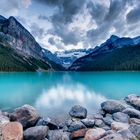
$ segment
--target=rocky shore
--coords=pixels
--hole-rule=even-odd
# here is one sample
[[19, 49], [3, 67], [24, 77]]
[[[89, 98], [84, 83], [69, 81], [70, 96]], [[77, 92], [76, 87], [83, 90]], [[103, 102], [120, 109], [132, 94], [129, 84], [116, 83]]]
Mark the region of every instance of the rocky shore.
[[101, 104], [101, 109], [97, 113], [87, 117], [87, 109], [79, 105], [73, 106], [69, 112], [70, 119], [58, 124], [54, 123], [51, 119], [43, 119], [38, 113], [35, 108], [29, 105], [25, 105], [21, 107], [17, 108], [11, 113], [5, 112], [0, 112], [0, 140], [140, 140], [140, 97], [135, 95], [130, 95], [122, 100], [110, 100], [106, 101]]

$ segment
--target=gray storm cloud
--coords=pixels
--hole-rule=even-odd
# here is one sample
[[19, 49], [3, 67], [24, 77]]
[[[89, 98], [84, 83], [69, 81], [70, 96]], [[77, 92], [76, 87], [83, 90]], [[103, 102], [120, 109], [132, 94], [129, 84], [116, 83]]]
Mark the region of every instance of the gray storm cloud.
[[[20, 19], [24, 19], [30, 28], [30, 30], [37, 39], [38, 37], [41, 41], [48, 35], [47, 39], [48, 39], [47, 44], [54, 45], [57, 49], [62, 48], [66, 49], [71, 45], [76, 46], [80, 43], [83, 44], [82, 48], [90, 47], [94, 47], [99, 44], [103, 42], [113, 34], [120, 36], [128, 36], [132, 37], [140, 35], [140, 29], [135, 27], [139, 27], [140, 23], [140, 0], [23, 0], [19, 4], [19, 0], [1, 0], [0, 5], [2, 5], [2, 9], [0, 11], [2, 13], [6, 12], [10, 17], [10, 12], [13, 11], [19, 20]], [[32, 9], [28, 8], [28, 13], [26, 9], [30, 5], [37, 7], [41, 4], [44, 8], [46, 5], [46, 9], [40, 15], [40, 11], [36, 7], [36, 12], [34, 15], [34, 22], [27, 22], [27, 16], [31, 16], [30, 13]], [[51, 27], [48, 31], [46, 23], [51, 23]], [[25, 10], [20, 13], [21, 4], [23, 8], [24, 6]], [[48, 8], [55, 10], [53, 12], [48, 10]], [[16, 15], [17, 9], [20, 15]], [[52, 12], [53, 13], [48, 16], [48, 12]], [[27, 13], [26, 16], [21, 13]], [[59, 42], [56, 41], [59, 40]]]

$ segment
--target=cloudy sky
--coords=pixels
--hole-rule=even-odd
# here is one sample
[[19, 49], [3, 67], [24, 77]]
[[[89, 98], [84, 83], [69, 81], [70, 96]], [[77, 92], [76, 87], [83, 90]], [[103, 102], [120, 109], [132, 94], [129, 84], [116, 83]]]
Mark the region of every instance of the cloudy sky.
[[140, 0], [0, 0], [0, 14], [8, 18], [10, 16], [15, 16], [33, 35], [40, 44], [41, 46], [46, 48], [52, 51], [59, 51], [73, 49], [85, 48], [94, 47], [99, 44], [103, 42], [113, 34], [120, 36], [120, 37], [125, 36], [134, 37], [140, 35]]

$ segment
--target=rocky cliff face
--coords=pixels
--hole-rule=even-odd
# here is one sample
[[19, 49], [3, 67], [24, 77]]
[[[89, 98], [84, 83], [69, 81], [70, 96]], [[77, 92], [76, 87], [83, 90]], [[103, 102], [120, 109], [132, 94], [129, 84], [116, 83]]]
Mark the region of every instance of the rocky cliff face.
[[[59, 65], [59, 61], [58, 63], [54, 61], [52, 57], [56, 60], [55, 56], [48, 50], [44, 51], [44, 49], [37, 43], [35, 39], [14, 17], [11, 17], [7, 19], [2, 16], [0, 16], [0, 41], [5, 43], [6, 44], [10, 45], [13, 49], [17, 50], [21, 53], [25, 54], [23, 55], [28, 55], [33, 57], [37, 59], [40, 59], [44, 61], [50, 65], [51, 65], [51, 67], [55, 69], [59, 69], [62, 70], [63, 68]], [[49, 58], [49, 57], [51, 53], [51, 58]], [[49, 56], [46, 55], [49, 54]], [[45, 52], [47, 51], [48, 53]]]
[[2, 22], [0, 23], [2, 23], [0, 27], [0, 37], [3, 38], [4, 42], [8, 43], [9, 44], [14, 48], [27, 54], [33, 56], [37, 58], [40, 58], [42, 55], [42, 49], [39, 45], [35, 40], [31, 34], [13, 17], [8, 18], [10, 19], [5, 19], [1, 20]]

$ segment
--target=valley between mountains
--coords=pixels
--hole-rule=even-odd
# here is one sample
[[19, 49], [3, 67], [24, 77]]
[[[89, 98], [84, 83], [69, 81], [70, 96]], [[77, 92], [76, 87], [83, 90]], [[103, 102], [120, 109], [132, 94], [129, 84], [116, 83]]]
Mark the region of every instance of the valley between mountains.
[[134, 38], [124, 37], [120, 37], [113, 35], [105, 42], [99, 46], [93, 46], [93, 48], [87, 49], [69, 50], [71, 51], [57, 52], [53, 53], [46, 49], [41, 47], [36, 41], [29, 31], [28, 31], [19, 23], [15, 17], [9, 17], [7, 20], [4, 16], [0, 16], [0, 71], [140, 71], [140, 36]]

